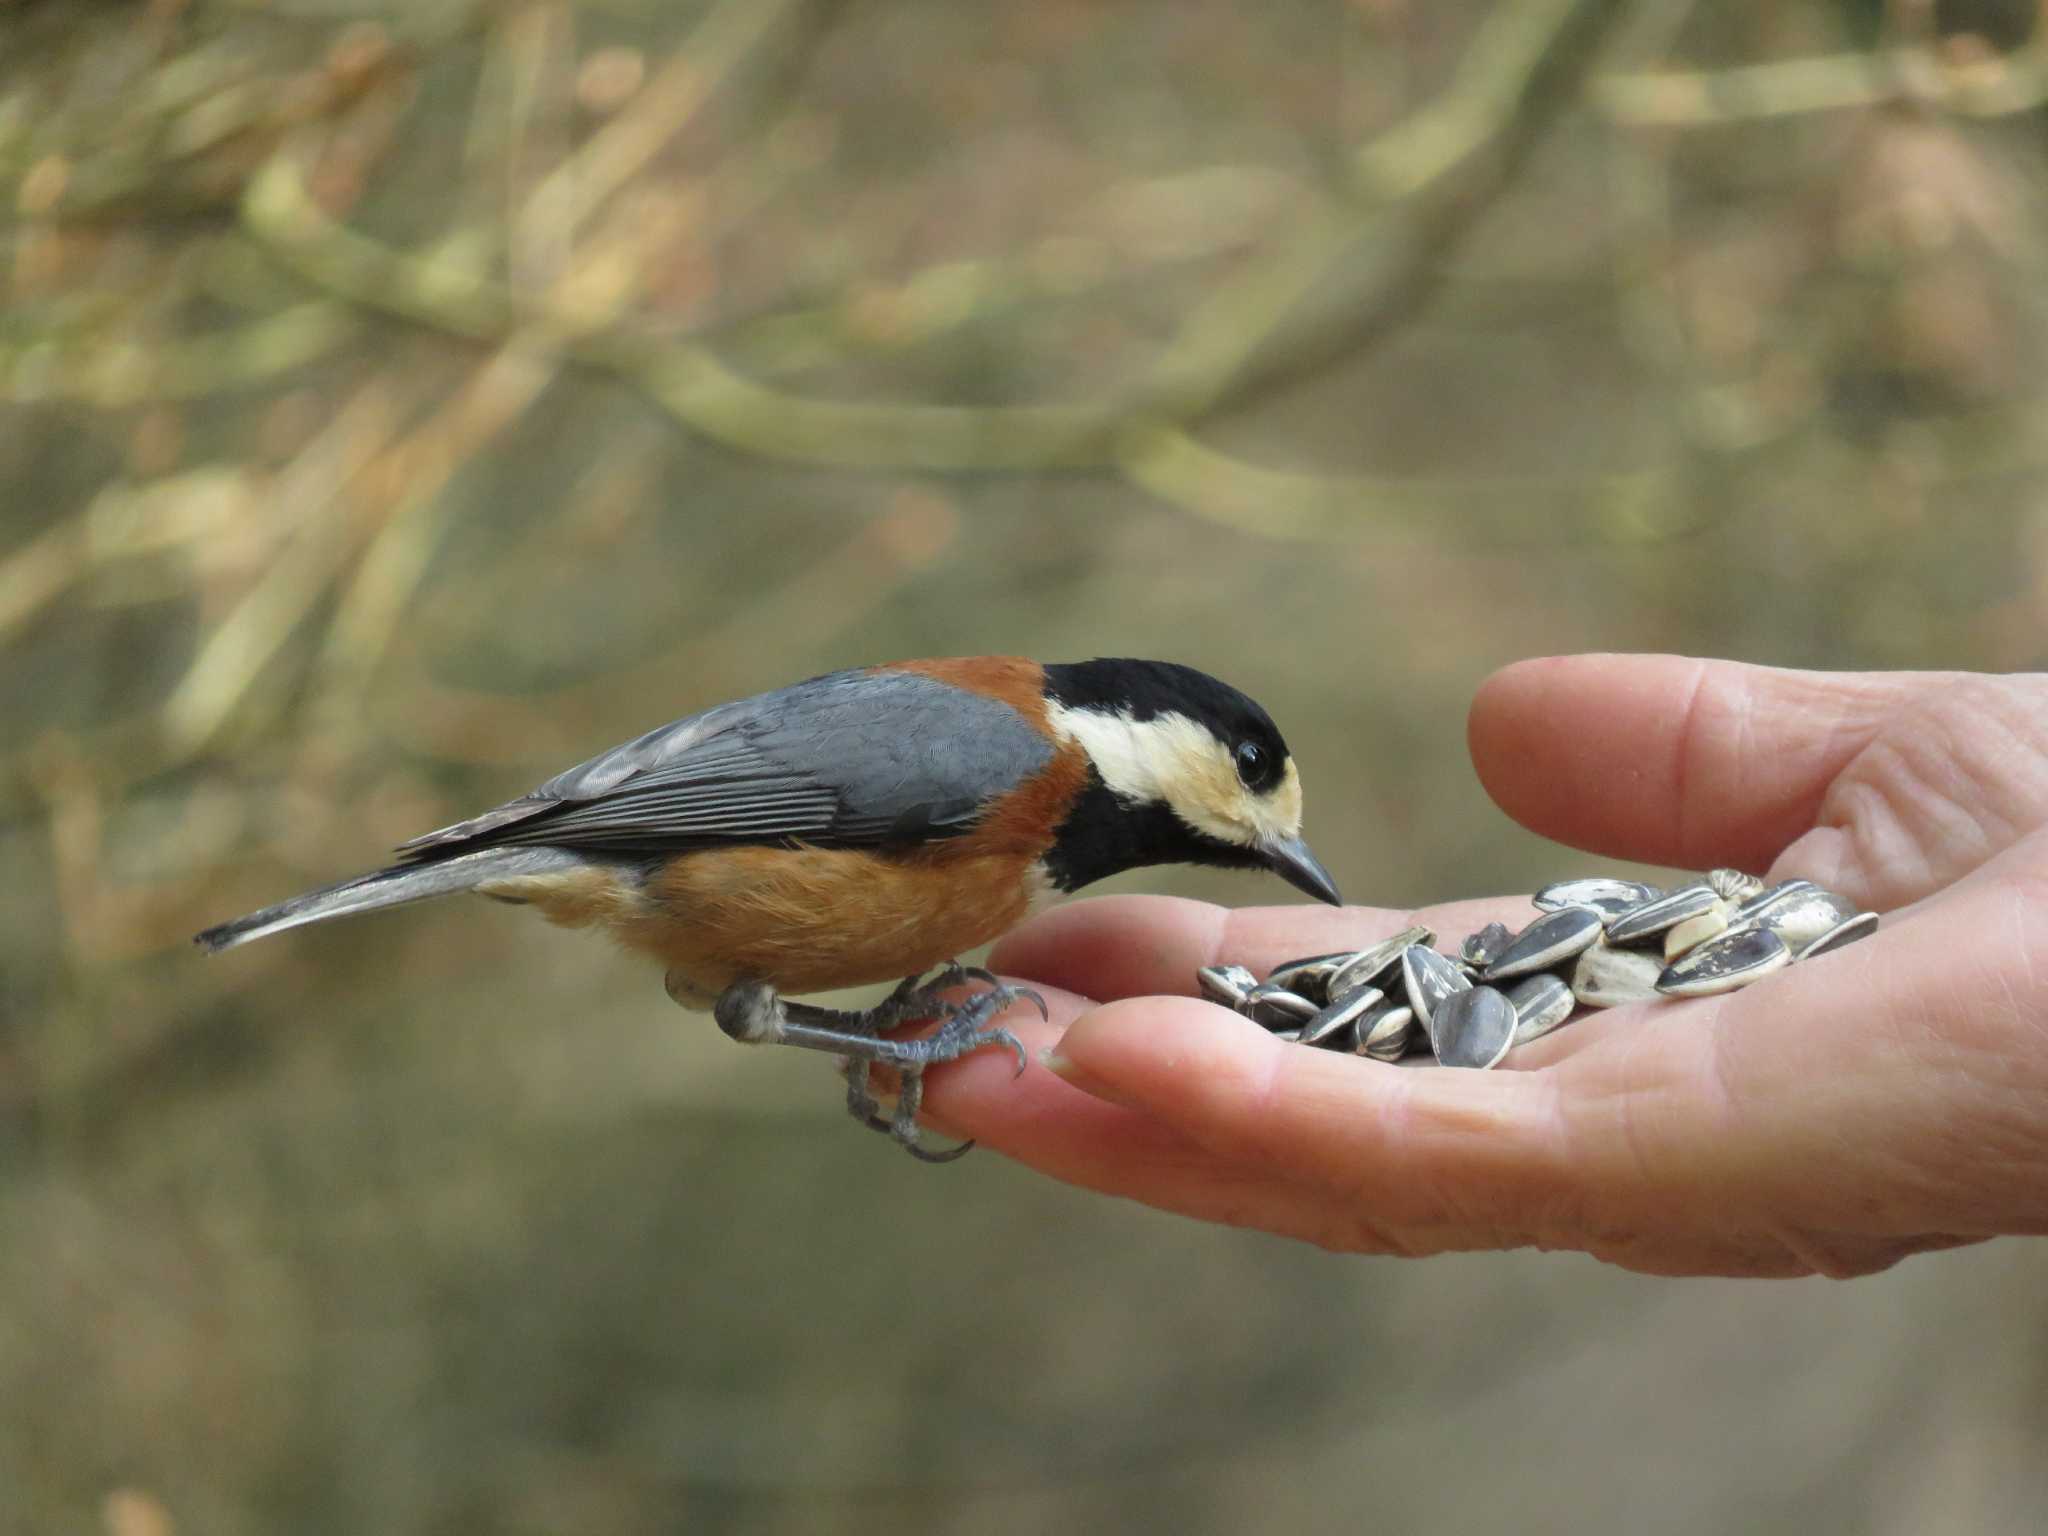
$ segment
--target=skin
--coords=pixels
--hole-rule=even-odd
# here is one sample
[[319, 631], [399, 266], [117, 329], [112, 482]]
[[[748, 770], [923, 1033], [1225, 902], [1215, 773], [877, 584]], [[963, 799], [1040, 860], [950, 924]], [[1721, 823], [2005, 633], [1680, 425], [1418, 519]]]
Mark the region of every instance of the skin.
[[1014, 1008], [1004, 1021], [1053, 1067], [1012, 1081], [1009, 1060], [987, 1052], [933, 1075], [925, 1119], [1071, 1183], [1208, 1220], [1263, 1229], [1341, 1251], [1402, 1255], [1524, 1247], [1579, 1250], [1634, 1270], [1666, 1275], [1851, 1276], [1880, 1271], [1913, 1253], [2048, 1229], [2048, 677], [1796, 672], [1669, 657], [1584, 656], [1521, 662], [1484, 683], [1472, 709], [1469, 744], [1482, 782], [1506, 811], [1534, 830], [1593, 853], [1697, 870], [1720, 865], [1808, 877], [1888, 916], [1878, 936], [1728, 996], [1608, 1010], [1533, 1044], [1492, 1073], [1387, 1065], [1280, 1044], [1236, 1014], [1190, 996], [1196, 966], [1231, 959], [1262, 969], [1291, 956], [1366, 943], [1418, 919], [1455, 938], [1496, 916], [1516, 927], [1533, 915], [1524, 896], [1409, 912], [1296, 906], [1232, 911], [1169, 898], [1105, 898], [1044, 913], [999, 945], [992, 964], [1045, 992], [1053, 1021]]

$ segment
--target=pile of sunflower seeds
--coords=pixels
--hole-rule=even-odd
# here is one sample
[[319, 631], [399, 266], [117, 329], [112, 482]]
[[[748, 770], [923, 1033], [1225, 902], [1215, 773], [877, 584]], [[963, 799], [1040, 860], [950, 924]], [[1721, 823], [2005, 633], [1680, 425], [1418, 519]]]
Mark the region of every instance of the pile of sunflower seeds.
[[1361, 950], [1305, 957], [1276, 966], [1264, 982], [1239, 964], [1203, 967], [1196, 976], [1203, 995], [1243, 1013], [1282, 1039], [1385, 1061], [1428, 1050], [1441, 1065], [1492, 1068], [1515, 1046], [1540, 1038], [1588, 1010], [1665, 997], [1693, 997], [1736, 990], [1791, 964], [1849, 944], [1875, 931], [1879, 917], [1803, 879], [1772, 886], [1739, 871], [1717, 868], [1696, 883], [1667, 891], [1630, 880], [1591, 878], [1560, 882], [1535, 893], [1539, 916], [1516, 934], [1496, 922], [1465, 938], [1454, 955], [1436, 952], [1434, 932], [1417, 926]]

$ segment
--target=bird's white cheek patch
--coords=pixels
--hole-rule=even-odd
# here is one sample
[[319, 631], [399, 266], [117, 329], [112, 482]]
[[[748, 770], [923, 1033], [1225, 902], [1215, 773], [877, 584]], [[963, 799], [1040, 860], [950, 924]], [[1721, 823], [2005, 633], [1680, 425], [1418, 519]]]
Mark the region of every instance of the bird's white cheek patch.
[[1159, 780], [1152, 757], [1136, 733], [1150, 729], [1156, 722], [1137, 723], [1126, 715], [1071, 708], [1049, 700], [1048, 721], [1057, 734], [1080, 742], [1105, 785], [1117, 796], [1136, 801], [1164, 799], [1164, 789]]
[[1167, 801], [1182, 818], [1199, 831], [1223, 840], [1249, 846], [1296, 835], [1299, 831], [1301, 799], [1298, 773], [1290, 760], [1281, 782], [1265, 795], [1253, 795], [1242, 785], [1228, 751], [1203, 732], [1204, 748], [1183, 753], [1166, 776]]
[[1280, 785], [1263, 797], [1248, 793], [1240, 781], [1228, 746], [1195, 721], [1173, 712], [1145, 720], [1052, 704], [1048, 714], [1055, 730], [1080, 742], [1107, 787], [1118, 796], [1137, 802], [1164, 802], [1195, 830], [1227, 842], [1249, 845], [1272, 838], [1294, 836], [1299, 830], [1301, 799], [1298, 775], [1291, 761]]
[[1296, 836], [1300, 831], [1302, 816], [1302, 797], [1299, 774], [1291, 758], [1287, 763], [1282, 781], [1267, 794], [1253, 801], [1253, 814], [1260, 842]]

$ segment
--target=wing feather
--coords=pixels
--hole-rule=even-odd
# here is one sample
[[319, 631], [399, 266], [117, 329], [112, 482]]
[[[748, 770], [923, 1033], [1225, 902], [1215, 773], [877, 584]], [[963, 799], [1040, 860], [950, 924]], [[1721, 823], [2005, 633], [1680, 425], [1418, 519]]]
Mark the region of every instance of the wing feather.
[[967, 831], [987, 804], [1051, 759], [1052, 745], [1011, 706], [928, 676], [884, 670], [832, 674], [673, 722], [558, 775], [526, 796], [402, 846], [417, 859], [501, 844], [547, 845], [613, 852], [658, 853], [719, 844], [803, 841], [825, 847], [869, 847]]

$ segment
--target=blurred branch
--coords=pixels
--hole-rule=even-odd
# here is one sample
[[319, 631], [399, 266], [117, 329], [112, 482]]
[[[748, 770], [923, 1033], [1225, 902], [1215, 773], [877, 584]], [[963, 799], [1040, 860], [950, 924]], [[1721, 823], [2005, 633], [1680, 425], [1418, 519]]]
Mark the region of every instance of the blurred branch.
[[340, 528], [343, 540], [307, 538], [277, 563], [231, 618], [214, 631], [166, 708], [169, 750], [177, 761], [217, 734], [286, 637], [314, 610], [316, 596], [332, 589], [337, 595], [315, 670], [316, 708], [351, 719], [457, 506], [446, 493], [453, 476], [528, 412], [560, 373], [557, 357], [517, 336], [474, 368], [463, 388], [403, 439], [384, 447], [358, 436], [359, 446], [376, 449], [374, 461], [362, 460], [325, 481], [347, 491], [360, 472], [373, 487], [361, 517], [311, 519], [307, 531]]
[[[267, 487], [267, 495], [244, 494], [226, 516], [199, 499], [199, 515], [137, 519], [122, 499], [104, 497], [47, 532], [0, 567], [0, 594], [14, 588], [19, 606], [5, 616], [17, 622], [39, 610], [59, 588], [84, 579], [117, 558], [182, 543], [197, 555], [240, 543], [233, 556], [262, 571], [204, 637], [165, 700], [153, 709], [113, 720], [79, 736], [75, 747], [95, 764], [96, 784], [102, 792], [137, 784], [187, 763], [219, 739], [347, 561], [360, 532], [352, 518], [330, 514], [332, 504], [350, 492], [394, 432], [396, 408], [382, 380], [364, 387]], [[0, 757], [0, 806], [13, 813], [38, 803], [37, 762], [31, 745]]]
[[0, 559], [0, 644], [67, 593], [112, 566], [177, 551], [188, 554], [207, 541], [231, 539], [254, 506], [254, 476], [236, 466], [203, 466], [144, 486], [122, 481], [106, 487], [77, 515], [61, 520]]
[[946, 553], [958, 535], [958, 515], [950, 502], [926, 492], [899, 492], [888, 514], [864, 522], [771, 588], [757, 593], [731, 618], [629, 667], [592, 682], [517, 696], [432, 682], [425, 669], [415, 669], [404, 690], [363, 701], [384, 731], [422, 755], [469, 762], [497, 762], [527, 767], [575, 751], [617, 696], [661, 696], [679, 677], [715, 697], [724, 678], [742, 679], [761, 666], [763, 610], [783, 616], [774, 628], [773, 644], [794, 664], [829, 651], [836, 637], [891, 601]]
[[1627, 0], [1525, 0], [1524, 4], [1499, 7], [1480, 25], [1447, 90], [1425, 107], [1367, 143], [1354, 155], [1354, 176], [1359, 194], [1369, 202], [1386, 203], [1410, 196], [1472, 164], [1490, 150], [1507, 147], [1508, 134], [1568, 90], [1602, 28], [1629, 8]]
[[[57, 90], [45, 99], [24, 93], [5, 103], [14, 121], [0, 120], [0, 176], [20, 177], [27, 192], [19, 211], [110, 224], [143, 212], [159, 215], [202, 214], [233, 207], [250, 173], [286, 135], [392, 93], [409, 77], [413, 51], [380, 25], [365, 23], [340, 28], [320, 59], [287, 64], [231, 39], [187, 40], [172, 7], [151, 7], [139, 30], [147, 40], [112, 54], [114, 75], [74, 98]], [[47, 84], [66, 80], [65, 68], [51, 68]]]
[[147, 347], [126, 340], [109, 343], [97, 336], [71, 344], [42, 340], [11, 348], [0, 345], [0, 396], [22, 403], [57, 400], [118, 410], [144, 402], [195, 400], [289, 373], [333, 352], [360, 332], [357, 318], [346, 306], [323, 299], [303, 302], [257, 320], [201, 336], [152, 341]]
[[709, 97], [720, 88], [766, 35], [792, 10], [818, 0], [723, 0], [637, 95], [628, 108], [563, 161], [537, 187], [522, 218], [548, 222], [569, 242], [592, 213], [637, 175], [694, 119]]
[[1670, 472], [1660, 469], [1549, 479], [1523, 475], [1465, 479], [1311, 474], [1259, 466], [1213, 448], [1180, 429], [1163, 427], [1134, 431], [1122, 445], [1123, 470], [1134, 483], [1163, 500], [1213, 522], [1264, 537], [1307, 542], [1351, 542], [1362, 521], [1416, 520], [1447, 511], [1493, 526], [1498, 544], [1512, 545], [1519, 535], [1553, 546], [1574, 536], [1559, 520], [1578, 524], [1581, 537], [1609, 542], [1641, 542], [1693, 531], [1692, 526], [1661, 522], [1673, 500]]
[[[245, 808], [228, 796], [183, 796], [175, 831], [165, 830], [161, 842], [179, 844], [176, 873], [143, 882], [116, 881], [109, 872], [120, 861], [118, 840], [109, 836], [108, 823], [124, 809], [123, 783], [108, 780], [81, 740], [52, 732], [35, 744], [32, 771], [35, 791], [41, 798], [49, 831], [54, 901], [71, 962], [89, 968], [133, 960], [184, 940], [194, 904], [241, 833]], [[182, 1034], [187, 1022], [173, 1016], [157, 1021], [165, 1037]], [[89, 1052], [91, 1068], [100, 1067], [96, 1052]]]
[[1449, 264], [1452, 251], [1519, 169], [1553, 114], [1570, 100], [1597, 44], [1628, 6], [1625, 0], [1524, 0], [1488, 14], [1443, 94], [1362, 145], [1352, 157], [1354, 201], [1322, 218], [1245, 278], [1221, 290], [1191, 317], [1156, 367], [1150, 395], [1159, 414], [1185, 417], [1299, 378], [1361, 350], [1407, 317]]
[[[1139, 389], [1127, 397], [1073, 405], [965, 407], [837, 401], [802, 395], [744, 377], [702, 344], [593, 328], [588, 314], [525, 305], [509, 286], [484, 279], [470, 267], [394, 250], [323, 215], [305, 188], [305, 148], [280, 152], [251, 183], [243, 212], [252, 233], [308, 278], [350, 299], [482, 340], [526, 324], [558, 334], [570, 356], [621, 374], [685, 425], [717, 441], [756, 454], [814, 464], [937, 470], [1096, 467], [1116, 462], [1115, 435], [1127, 420], [1186, 419], [1354, 352], [1411, 312], [1415, 296], [1446, 266], [1451, 248], [1512, 176], [1552, 110], [1568, 99], [1595, 41], [1626, 7], [1621, 0], [1524, 0], [1489, 14], [1443, 95], [1361, 147], [1353, 157], [1357, 204], [1321, 216], [1190, 316]], [[655, 126], [672, 138], [762, 30], [733, 18], [730, 3], [713, 14], [664, 74], [669, 95], [590, 163], [595, 192], [602, 194], [653, 151]], [[587, 210], [595, 201], [580, 195], [564, 206]]]
[[[565, 336], [587, 332], [615, 316], [607, 305], [597, 315], [542, 301], [479, 270], [471, 242], [458, 235], [438, 252], [414, 253], [387, 245], [325, 214], [308, 186], [317, 141], [303, 136], [282, 146], [250, 181], [242, 205], [242, 220], [255, 238], [304, 278], [352, 303], [477, 340], [496, 341], [521, 327]], [[641, 93], [635, 105], [543, 178], [515, 223], [558, 222], [567, 246], [582, 223], [684, 129], [779, 17], [806, 0], [723, 0]]]
[[569, 355], [627, 378], [676, 418], [716, 440], [756, 453], [820, 464], [985, 469], [1101, 462], [1100, 441], [1116, 418], [1108, 408], [1058, 406], [1007, 408], [877, 405], [806, 398], [746, 379], [694, 343], [645, 339], [600, 325], [617, 311], [576, 310], [555, 300], [528, 300], [503, 283], [483, 278], [468, 261], [402, 253], [328, 217], [311, 197], [305, 178], [311, 147], [302, 143], [279, 152], [251, 182], [243, 213], [252, 235], [310, 280], [350, 300], [478, 340], [496, 339], [521, 326], [553, 336]]
[[330, 503], [343, 497], [387, 441], [393, 425], [387, 391], [374, 383], [338, 414], [331, 426], [279, 478], [273, 505], [291, 510], [298, 532], [224, 620], [212, 629], [162, 708], [163, 752], [155, 769], [188, 759], [210, 746], [348, 560], [359, 536], [354, 519], [329, 513]]
[[718, 442], [754, 453], [820, 465], [931, 470], [1004, 470], [1052, 467], [1098, 467], [1104, 460], [1106, 439], [1124, 412], [1113, 404], [982, 407], [863, 403], [802, 396], [748, 379], [723, 364], [704, 347], [684, 345], [645, 355], [630, 347], [606, 349], [595, 356], [635, 381], [680, 421]]
[[[251, 237], [307, 280], [350, 303], [475, 340], [491, 340], [536, 317], [516, 299], [509, 285], [483, 277], [465, 251], [443, 255], [402, 252], [330, 218], [312, 197], [306, 178], [312, 156], [310, 142], [298, 141], [275, 153], [251, 180], [240, 208]], [[567, 329], [566, 316], [556, 318]]]
[[2033, 111], [2048, 103], [2048, 24], [2037, 21], [2034, 33], [2023, 47], [2007, 54], [1950, 56], [1934, 48], [1916, 46], [1766, 62], [1711, 70], [1659, 70], [1603, 76], [1591, 83], [1592, 103], [1614, 121], [1628, 127], [1699, 127], [1765, 120], [1908, 101], [1964, 116], [1991, 118]]
[[[1443, 270], [1455, 242], [1511, 177], [1550, 109], [1566, 98], [1602, 28], [1627, 7], [1619, 0], [1526, 0], [1490, 14], [1443, 95], [1367, 143], [1353, 156], [1358, 203], [1317, 217], [1251, 270], [1195, 310], [1131, 398], [1072, 406], [966, 408], [852, 405], [806, 399], [744, 379], [699, 348], [640, 365], [639, 376], [681, 420], [732, 446], [813, 462], [943, 469], [1089, 466], [1117, 459], [1116, 433], [1129, 420], [1186, 420], [1367, 346], [1375, 333], [1407, 317], [1419, 292]], [[1291, 314], [1317, 289], [1327, 289], [1308, 316]], [[1492, 176], [1453, 177], [1479, 167], [1490, 149]]]
[[558, 375], [555, 360], [515, 339], [477, 368], [463, 389], [394, 452], [404, 457], [405, 473], [395, 478], [403, 487], [343, 589], [319, 660], [322, 690], [352, 712], [386, 650], [454, 510], [454, 500], [444, 493], [457, 471], [528, 412]]

